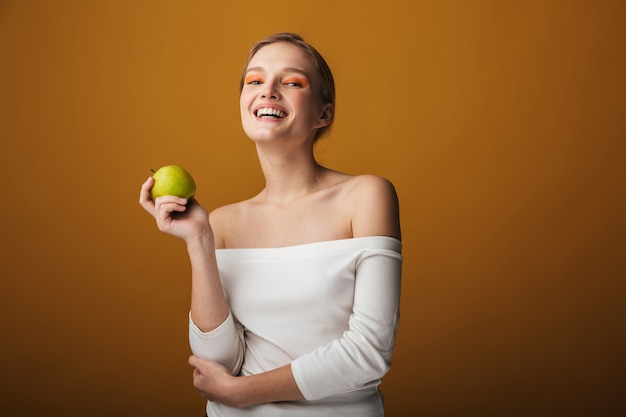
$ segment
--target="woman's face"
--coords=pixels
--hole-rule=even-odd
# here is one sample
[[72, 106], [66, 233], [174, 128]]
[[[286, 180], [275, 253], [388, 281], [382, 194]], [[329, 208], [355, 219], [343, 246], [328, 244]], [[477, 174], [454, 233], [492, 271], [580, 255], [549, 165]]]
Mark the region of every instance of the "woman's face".
[[256, 141], [270, 140], [280, 138], [284, 139], [296, 137], [312, 141], [316, 131], [329, 123], [332, 110], [331, 105], [322, 103], [320, 96], [320, 81], [313, 63], [307, 54], [295, 45], [285, 42], [277, 42], [266, 46], [259, 50], [250, 61], [246, 70], [243, 87], [240, 97], [240, 107], [243, 129], [249, 137]]

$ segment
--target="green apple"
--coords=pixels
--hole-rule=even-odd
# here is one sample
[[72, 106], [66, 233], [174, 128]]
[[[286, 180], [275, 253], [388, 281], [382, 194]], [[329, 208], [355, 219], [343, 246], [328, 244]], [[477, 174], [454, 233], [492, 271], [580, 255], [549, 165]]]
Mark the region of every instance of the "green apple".
[[188, 199], [195, 195], [196, 188], [196, 184], [189, 172], [177, 165], [166, 165], [153, 172], [154, 183], [151, 189], [151, 196], [153, 200], [161, 196], [170, 195]]

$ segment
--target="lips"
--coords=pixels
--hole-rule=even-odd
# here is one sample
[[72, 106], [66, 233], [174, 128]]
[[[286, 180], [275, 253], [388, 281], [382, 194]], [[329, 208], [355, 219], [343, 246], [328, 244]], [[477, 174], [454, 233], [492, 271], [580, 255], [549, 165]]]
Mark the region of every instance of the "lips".
[[254, 111], [254, 115], [258, 118], [271, 119], [281, 119], [287, 116], [287, 112], [281, 109], [275, 107], [271, 107], [261, 106]]

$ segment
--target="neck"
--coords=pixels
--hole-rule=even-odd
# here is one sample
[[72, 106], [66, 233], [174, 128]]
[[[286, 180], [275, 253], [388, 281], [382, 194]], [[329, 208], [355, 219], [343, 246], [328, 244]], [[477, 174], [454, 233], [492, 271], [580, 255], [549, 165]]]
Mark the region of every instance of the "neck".
[[313, 155], [312, 149], [304, 150], [300, 152], [293, 152], [293, 149], [284, 151], [268, 148], [257, 144], [257, 152], [266, 183], [264, 189], [259, 196], [268, 201], [281, 204], [287, 204], [301, 196], [317, 190], [322, 174], [327, 170], [317, 163]]

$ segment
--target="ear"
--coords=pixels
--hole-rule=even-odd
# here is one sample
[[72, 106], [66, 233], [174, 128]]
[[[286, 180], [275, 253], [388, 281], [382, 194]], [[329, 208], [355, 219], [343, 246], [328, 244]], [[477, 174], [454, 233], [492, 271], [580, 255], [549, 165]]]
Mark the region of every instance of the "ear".
[[333, 118], [334, 109], [332, 104], [328, 103], [323, 106], [323, 107], [321, 116], [316, 127], [321, 128], [329, 125], [331, 122]]

